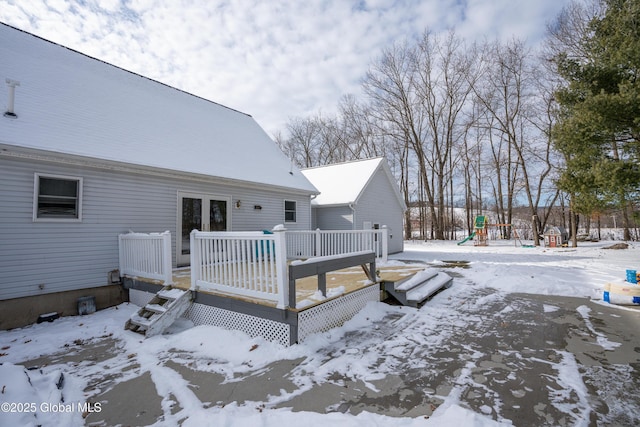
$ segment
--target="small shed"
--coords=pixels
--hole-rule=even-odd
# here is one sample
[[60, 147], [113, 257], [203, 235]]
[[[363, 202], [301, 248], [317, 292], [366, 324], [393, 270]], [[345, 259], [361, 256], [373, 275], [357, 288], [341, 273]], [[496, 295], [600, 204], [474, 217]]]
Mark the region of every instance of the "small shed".
[[546, 247], [561, 247], [568, 243], [568, 232], [563, 227], [553, 226], [548, 228], [544, 235], [544, 241]]
[[311, 200], [313, 228], [336, 230], [364, 230], [387, 226], [389, 239], [388, 244], [389, 254], [403, 251], [403, 228], [404, 214], [407, 208], [396, 181], [384, 157], [346, 162], [301, 170], [303, 174], [321, 193]]

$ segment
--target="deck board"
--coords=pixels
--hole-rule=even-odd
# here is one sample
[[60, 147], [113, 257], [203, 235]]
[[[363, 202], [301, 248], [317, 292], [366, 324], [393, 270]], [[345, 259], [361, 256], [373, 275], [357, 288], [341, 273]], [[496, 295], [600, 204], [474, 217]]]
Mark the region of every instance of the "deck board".
[[[326, 277], [327, 287], [327, 294], [331, 294], [342, 287], [345, 294], [365, 287], [369, 282], [367, 277], [360, 266], [356, 266], [327, 273]], [[383, 266], [378, 268], [378, 275], [381, 281], [390, 281], [395, 282], [403, 279], [416, 273], [424, 268], [424, 266]], [[316, 275], [311, 277], [301, 278], [296, 281], [296, 303], [308, 302], [312, 299], [317, 290], [318, 279]], [[189, 267], [181, 267], [183, 268], [174, 269], [173, 274], [174, 287], [181, 289], [189, 289], [191, 285], [191, 276]], [[215, 291], [200, 291], [206, 293], [220, 295], [258, 304], [275, 307], [276, 303], [271, 301]], [[160, 281], [149, 280], [149, 282], [161, 284]]]

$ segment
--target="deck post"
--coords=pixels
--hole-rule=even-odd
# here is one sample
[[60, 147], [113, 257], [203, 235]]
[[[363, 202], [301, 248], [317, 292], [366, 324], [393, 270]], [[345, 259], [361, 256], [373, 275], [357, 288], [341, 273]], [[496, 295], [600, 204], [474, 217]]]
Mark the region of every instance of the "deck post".
[[170, 231], [165, 231], [162, 235], [163, 255], [163, 264], [164, 286], [173, 284], [172, 277], [173, 279], [172, 268], [171, 241], [171, 235]]
[[126, 273], [125, 268], [126, 270], [125, 263], [125, 256], [124, 251], [125, 249], [123, 241], [123, 235], [119, 233], [118, 237], [119, 259], [119, 269], [120, 275], [121, 277], [125, 275]]
[[197, 289], [196, 281], [200, 280], [200, 273], [201, 269], [200, 262], [200, 254], [198, 249], [195, 249], [198, 247], [196, 243], [196, 236], [197, 230], [194, 229], [190, 234], [190, 256], [191, 278], [191, 284], [190, 291], [196, 291]]
[[370, 281], [374, 283], [379, 281], [378, 280], [378, 279], [376, 271], [376, 267], [375, 258], [369, 263], [368, 268], [366, 263], [361, 265], [362, 268], [364, 272], [367, 276]]
[[326, 274], [327, 273], [323, 272], [318, 274], [318, 290], [321, 292], [322, 296], [326, 298], [327, 294], [326, 287]]
[[289, 275], [288, 280], [288, 296], [289, 300], [288, 303], [288, 307], [294, 309], [296, 308], [296, 279]]
[[383, 262], [386, 262], [388, 258], [388, 235], [389, 235], [387, 226], [383, 225], [381, 229], [382, 233], [382, 251], [381, 258]]
[[272, 230], [274, 235], [275, 257], [277, 281], [278, 295], [277, 308], [283, 309], [289, 305], [289, 286], [287, 260], [286, 227], [285, 229], [283, 225], [276, 225]]
[[313, 256], [318, 257], [318, 256], [322, 256], [322, 248], [321, 231], [318, 227], [315, 231], [315, 252]]

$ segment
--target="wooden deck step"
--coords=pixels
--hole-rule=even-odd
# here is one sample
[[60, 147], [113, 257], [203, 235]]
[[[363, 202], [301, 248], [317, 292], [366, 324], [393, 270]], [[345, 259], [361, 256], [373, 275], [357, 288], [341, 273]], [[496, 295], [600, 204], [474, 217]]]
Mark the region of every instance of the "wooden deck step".
[[166, 312], [167, 308], [159, 304], [147, 304], [144, 308], [148, 311], [156, 313], [162, 313]]
[[440, 273], [437, 270], [430, 268], [423, 270], [408, 278], [396, 284], [395, 289], [398, 292], [408, 292], [422, 283], [434, 277]]
[[175, 300], [179, 298], [187, 292], [187, 291], [175, 288], [171, 288], [167, 289], [167, 286], [157, 293], [158, 298], [159, 297], [168, 300]]
[[166, 286], [159, 291], [152, 299], [126, 322], [125, 329], [131, 330], [145, 335], [145, 337], [149, 337], [160, 334], [164, 331], [179, 317], [187, 310], [191, 303], [192, 299], [192, 291], [173, 288]]
[[404, 305], [414, 307], [419, 307], [429, 298], [443, 288], [449, 287], [453, 279], [448, 274], [432, 268], [427, 268], [399, 282], [385, 282], [384, 286], [387, 293], [394, 297], [399, 302]]
[[152, 321], [152, 319], [148, 318], [146, 318], [138, 314], [134, 314], [130, 319], [130, 322], [144, 329], [146, 329], [151, 325]]
[[437, 274], [424, 281], [419, 285], [415, 287], [406, 294], [406, 298], [409, 304], [410, 305], [416, 307], [435, 293], [450, 283], [452, 279], [449, 275], [443, 272], [438, 272]]

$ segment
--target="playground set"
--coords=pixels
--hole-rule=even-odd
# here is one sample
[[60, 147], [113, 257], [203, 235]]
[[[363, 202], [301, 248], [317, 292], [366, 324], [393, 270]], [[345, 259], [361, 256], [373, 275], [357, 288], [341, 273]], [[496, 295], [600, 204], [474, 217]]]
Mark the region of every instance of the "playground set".
[[465, 239], [456, 244], [461, 245], [473, 239], [474, 246], [488, 246], [488, 227], [509, 227], [516, 246], [520, 243], [520, 246], [526, 247], [528, 246], [523, 244], [516, 230], [512, 226], [512, 224], [488, 224], [488, 217], [484, 215], [477, 215], [474, 220], [474, 231]]

